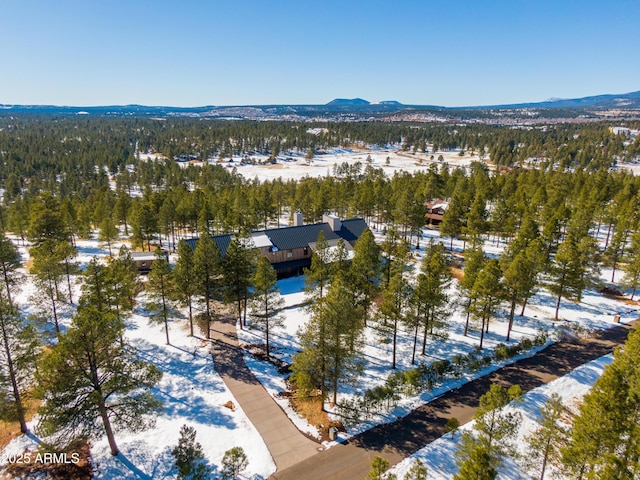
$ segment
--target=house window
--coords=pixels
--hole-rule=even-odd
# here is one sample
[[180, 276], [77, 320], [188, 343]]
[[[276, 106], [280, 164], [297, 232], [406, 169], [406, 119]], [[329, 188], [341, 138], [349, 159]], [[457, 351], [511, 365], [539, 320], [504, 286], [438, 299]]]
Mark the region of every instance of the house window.
[[287, 253], [287, 258], [291, 258], [292, 256], [292, 252], [290, 251], [288, 252]]
[[304, 257], [305, 256], [309, 255], [308, 254], [308, 247], [304, 247], [303, 250]]

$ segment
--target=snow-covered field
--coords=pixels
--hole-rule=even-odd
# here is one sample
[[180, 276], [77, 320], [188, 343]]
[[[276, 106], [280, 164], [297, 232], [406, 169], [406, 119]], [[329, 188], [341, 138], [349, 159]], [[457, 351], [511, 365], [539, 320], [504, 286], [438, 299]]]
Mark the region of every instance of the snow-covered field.
[[[178, 441], [180, 428], [184, 423], [197, 430], [196, 440], [201, 443], [207, 460], [214, 472], [219, 470], [224, 452], [236, 446], [243, 447], [250, 463], [244, 473], [245, 478], [265, 478], [275, 471], [275, 465], [260, 435], [239, 406], [233, 411], [223, 406], [228, 400], [237, 403], [214, 369], [207, 342], [197, 338], [189, 337], [188, 321], [184, 318], [173, 320], [170, 325], [170, 345], [166, 345], [163, 325], [149, 323], [149, 316], [144, 307], [144, 296], [140, 296], [134, 313], [127, 322], [126, 338], [144, 360], [154, 363], [163, 373], [163, 378], [155, 389], [156, 396], [164, 402], [164, 409], [156, 418], [156, 426], [143, 432], [116, 432], [116, 440], [121, 451], [120, 456], [112, 457], [105, 437], [96, 441], [91, 448], [92, 460], [96, 468], [96, 478], [113, 479], [136, 478], [173, 478], [177, 473], [171, 451]], [[100, 248], [96, 240], [78, 241], [78, 260], [83, 268], [93, 257], [104, 258], [109, 253]], [[23, 452], [25, 448], [36, 449], [38, 441], [37, 434], [15, 438], [4, 450], [6, 454]], [[38, 308], [32, 298], [36, 289], [27, 281], [17, 300], [25, 313], [36, 313]], [[72, 308], [64, 308], [63, 325], [69, 325]], [[80, 293], [78, 285], [74, 285], [74, 296], [76, 301]], [[36, 431], [37, 417], [29, 425], [31, 431]], [[26, 249], [21, 246], [20, 251], [26, 261]]]
[[[522, 420], [515, 440], [513, 444], [518, 446], [518, 452], [522, 458], [526, 458], [526, 437], [537, 428], [536, 419], [540, 417], [540, 409], [552, 394], [557, 393], [565, 405], [571, 407], [577, 404], [601, 375], [605, 367], [613, 361], [613, 355], [606, 355], [575, 369], [574, 371], [554, 381], [530, 391], [524, 395], [522, 402], [507, 407], [507, 411], [516, 411], [520, 413]], [[461, 431], [447, 434], [407, 458], [392, 468], [389, 472], [395, 474], [401, 479], [411, 467], [416, 458], [421, 460], [427, 467], [430, 480], [450, 480], [458, 470], [455, 464], [455, 455], [461, 436]], [[520, 462], [513, 459], [506, 459], [504, 463], [499, 470], [498, 478], [515, 480], [531, 478], [523, 467]], [[549, 465], [546, 478], [566, 478], [557, 476], [558, 472], [553, 467]], [[473, 428], [474, 422], [469, 422], [458, 430], [465, 430]]]
[[[431, 153], [403, 152], [397, 147], [391, 148], [333, 149], [317, 155], [308, 164], [304, 153], [289, 153], [280, 155], [275, 164], [263, 164], [270, 158], [265, 155], [251, 155], [250, 159], [255, 160], [256, 164], [242, 163], [243, 157], [234, 157], [232, 162], [225, 158], [220, 164], [230, 169], [235, 168], [238, 173], [249, 179], [272, 180], [280, 178], [284, 180], [299, 179], [306, 177], [322, 177], [334, 175], [334, 167], [345, 163], [352, 166], [359, 162], [363, 172], [368, 164], [375, 168], [382, 168], [389, 177], [398, 171], [413, 172], [427, 170], [430, 163], [446, 163], [451, 167], [457, 167], [466, 168], [473, 160], [477, 161], [479, 156], [459, 156], [459, 151], [452, 151]], [[443, 157], [442, 162], [438, 162], [439, 155]], [[194, 162], [194, 164], [201, 164], [204, 162]], [[366, 159], [370, 156], [371, 162]]]

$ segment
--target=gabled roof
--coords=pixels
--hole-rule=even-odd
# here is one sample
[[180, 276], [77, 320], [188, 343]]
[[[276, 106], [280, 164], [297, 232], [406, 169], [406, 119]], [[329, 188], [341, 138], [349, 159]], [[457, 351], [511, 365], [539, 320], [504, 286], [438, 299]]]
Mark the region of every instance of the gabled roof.
[[[224, 257], [233, 237], [235, 237], [231, 234], [223, 234], [219, 235], [216, 235], [212, 237], [222, 257]], [[185, 240], [188, 245], [194, 250], [195, 250], [198, 238], [192, 238]]]
[[153, 261], [155, 258], [155, 252], [129, 252], [129, 253], [131, 257], [134, 261]]
[[338, 233], [338, 235], [348, 242], [357, 241], [363, 233], [368, 227], [364, 219], [360, 218], [353, 218], [355, 219], [343, 220], [341, 229]]
[[[341, 229], [337, 232], [333, 231], [328, 223], [320, 223], [263, 230], [253, 231], [252, 238], [256, 247], [269, 246], [275, 250], [291, 250], [306, 247], [316, 242], [320, 231], [324, 231], [326, 240], [334, 244], [341, 238], [348, 242], [357, 240], [368, 226], [362, 217], [342, 221]], [[216, 243], [221, 254], [224, 257], [234, 234], [223, 234], [211, 237]], [[186, 239], [190, 247], [195, 250], [198, 238]]]
[[327, 223], [317, 223], [308, 225], [294, 226], [260, 231], [254, 233], [261, 233], [266, 235], [278, 250], [289, 250], [307, 247], [312, 242], [316, 241], [320, 231], [324, 231], [327, 240], [337, 239], [340, 238], [335, 232], [333, 232]]

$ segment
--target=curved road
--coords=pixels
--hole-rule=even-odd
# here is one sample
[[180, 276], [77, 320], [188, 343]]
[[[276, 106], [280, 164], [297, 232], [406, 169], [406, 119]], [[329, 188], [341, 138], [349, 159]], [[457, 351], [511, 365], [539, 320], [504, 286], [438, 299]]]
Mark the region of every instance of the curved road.
[[445, 422], [453, 416], [463, 424], [471, 420], [481, 397], [493, 382], [507, 386], [518, 384], [526, 392], [568, 373], [575, 368], [610, 352], [625, 341], [635, 322], [628, 325], [621, 325], [597, 332], [593, 338], [586, 339], [578, 344], [563, 342], [555, 343], [533, 356], [504, 367], [490, 374], [472, 381], [416, 409], [406, 416], [392, 423], [377, 426], [354, 437], [349, 441], [297, 462], [288, 468], [276, 471], [271, 478], [275, 480], [323, 480], [327, 479], [346, 480], [358, 480], [367, 477], [372, 459], [379, 454], [393, 465], [445, 434]]

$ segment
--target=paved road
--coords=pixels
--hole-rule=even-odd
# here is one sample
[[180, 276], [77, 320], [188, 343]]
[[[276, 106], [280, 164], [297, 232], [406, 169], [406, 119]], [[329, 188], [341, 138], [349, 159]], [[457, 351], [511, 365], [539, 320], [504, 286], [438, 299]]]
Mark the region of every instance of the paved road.
[[359, 480], [366, 478], [372, 459], [378, 455], [383, 456], [393, 465], [445, 434], [445, 422], [453, 416], [463, 424], [471, 420], [481, 397], [493, 382], [508, 386], [518, 383], [525, 392], [566, 374], [578, 366], [611, 352], [614, 347], [623, 343], [632, 327], [625, 325], [597, 332], [595, 337], [576, 344], [564, 342], [553, 344], [534, 356], [504, 367], [493, 373], [470, 382], [458, 389], [448, 392], [437, 399], [420, 407], [393, 423], [375, 427], [354, 437], [345, 444], [338, 445], [299, 462], [287, 469], [280, 469], [270, 477], [275, 480]]
[[262, 437], [276, 465], [278, 470], [283, 470], [318, 453], [319, 445], [302, 434], [293, 424], [282, 410], [264, 388], [245, 364], [241, 350], [239, 349], [234, 321], [219, 321], [212, 325], [212, 335], [213, 342], [211, 352], [216, 370], [233, 395], [240, 406]]

